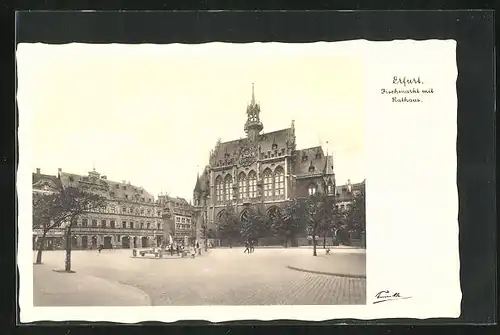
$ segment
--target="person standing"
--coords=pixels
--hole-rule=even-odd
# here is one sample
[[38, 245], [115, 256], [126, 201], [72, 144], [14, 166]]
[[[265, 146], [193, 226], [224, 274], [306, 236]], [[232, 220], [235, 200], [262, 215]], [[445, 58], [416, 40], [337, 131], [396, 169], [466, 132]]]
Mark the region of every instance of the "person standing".
[[250, 248], [248, 240], [246, 240], [245, 243], [245, 247], [246, 247], [244, 251], [244, 253], [248, 253], [246, 252], [250, 253]]
[[191, 244], [190, 250], [191, 254], [191, 258], [193, 258], [194, 259], [196, 254], [196, 250], [195, 252], [196, 248], [194, 244], [192, 246]]

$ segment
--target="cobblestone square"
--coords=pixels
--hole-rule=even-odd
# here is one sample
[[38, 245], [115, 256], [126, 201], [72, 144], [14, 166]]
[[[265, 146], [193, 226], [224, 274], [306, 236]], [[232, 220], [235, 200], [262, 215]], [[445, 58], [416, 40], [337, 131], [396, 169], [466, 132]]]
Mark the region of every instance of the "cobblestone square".
[[366, 304], [365, 254], [363, 249], [337, 249], [327, 256], [322, 249], [318, 249], [318, 257], [313, 257], [310, 248], [281, 248], [257, 249], [251, 254], [244, 254], [242, 248], [214, 249], [194, 259], [186, 258], [169, 258], [159, 259], [144, 257], [133, 258], [131, 250], [78, 251], [72, 252], [72, 267], [77, 273], [59, 273], [51, 270], [64, 268], [64, 251], [44, 251], [42, 265], [34, 265], [34, 306], [123, 306], [212, 305], [301, 305]]

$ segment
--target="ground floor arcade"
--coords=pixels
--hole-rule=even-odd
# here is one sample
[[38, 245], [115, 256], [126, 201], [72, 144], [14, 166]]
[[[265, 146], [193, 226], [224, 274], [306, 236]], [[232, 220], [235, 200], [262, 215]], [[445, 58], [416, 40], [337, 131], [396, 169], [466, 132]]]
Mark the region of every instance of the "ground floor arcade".
[[[146, 248], [150, 247], [161, 246], [163, 242], [163, 235], [147, 236], [134, 235], [112, 234], [82, 234], [74, 233], [71, 238], [71, 243], [72, 249], [96, 249], [101, 245], [106, 249], [117, 249], [122, 248], [126, 249], [135, 248]], [[60, 249], [64, 249], [66, 245], [63, 237], [54, 238], [52, 237], [46, 237], [44, 245], [44, 250]], [[33, 236], [33, 248], [37, 250], [41, 242], [41, 236]]]

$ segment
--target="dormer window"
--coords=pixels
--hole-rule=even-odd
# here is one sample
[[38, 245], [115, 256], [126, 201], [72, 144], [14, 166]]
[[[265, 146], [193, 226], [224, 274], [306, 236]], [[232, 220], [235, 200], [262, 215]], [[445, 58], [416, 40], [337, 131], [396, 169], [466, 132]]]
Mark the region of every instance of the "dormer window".
[[314, 172], [315, 171], [315, 167], [311, 164], [308, 170], [310, 172]]
[[276, 150], [278, 147], [278, 145], [274, 143], [272, 146], [272, 150]]

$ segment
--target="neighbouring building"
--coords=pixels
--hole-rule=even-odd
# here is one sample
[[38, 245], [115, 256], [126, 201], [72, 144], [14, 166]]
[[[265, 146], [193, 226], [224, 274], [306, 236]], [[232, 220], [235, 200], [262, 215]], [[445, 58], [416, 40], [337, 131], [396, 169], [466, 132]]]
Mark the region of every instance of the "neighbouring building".
[[208, 238], [213, 238], [217, 229], [217, 223], [227, 204], [232, 205], [242, 221], [248, 220], [247, 209], [253, 205], [259, 205], [268, 216], [281, 209], [287, 200], [294, 197], [304, 197], [318, 191], [335, 197], [335, 179], [333, 157], [324, 153], [321, 146], [299, 149], [296, 145], [295, 127], [293, 119], [289, 128], [263, 133], [264, 126], [260, 120], [261, 107], [255, 99], [254, 90], [252, 85], [252, 96], [246, 110], [247, 117], [244, 127], [246, 134], [244, 138], [223, 142], [219, 141], [211, 152], [209, 161], [202, 173], [197, 177], [193, 194], [195, 216], [199, 226], [206, 226]]
[[[365, 194], [365, 189], [366, 185], [365, 180], [359, 183], [352, 183], [349, 179], [346, 184], [342, 185], [336, 187], [336, 203], [335, 205], [340, 212], [345, 212], [349, 210], [351, 206], [353, 201], [358, 197]], [[365, 231], [354, 231], [349, 233], [350, 244], [354, 246], [365, 246]]]
[[358, 183], [352, 184], [349, 178], [345, 185], [336, 186], [336, 202], [335, 206], [341, 211], [347, 211], [351, 205], [353, 200], [358, 196], [364, 193], [365, 185], [365, 181]]
[[[76, 249], [84, 249], [95, 248], [102, 244], [106, 248], [137, 248], [161, 245], [163, 239], [162, 226], [162, 206], [155, 200], [154, 196], [141, 187], [133, 185], [126, 181], [119, 182], [108, 180], [105, 175], [101, 175], [94, 170], [85, 175], [81, 175], [64, 172], [60, 168], [56, 176], [41, 174], [39, 168], [33, 175], [33, 195], [45, 192], [58, 192], [61, 187], [77, 187], [89, 192], [95, 192], [107, 198], [107, 206], [91, 212], [84, 213], [77, 221], [72, 230], [72, 247]], [[56, 227], [51, 234], [56, 234], [49, 243], [53, 246], [56, 242], [61, 246], [62, 236], [62, 229]], [[34, 242], [41, 234], [40, 229], [34, 227]]]
[[196, 223], [193, 219], [193, 209], [190, 203], [186, 199], [177, 197], [171, 197], [167, 195], [159, 195], [157, 203], [163, 208], [169, 205], [172, 210], [171, 226], [165, 228], [168, 228], [168, 233], [172, 238], [173, 242], [181, 244], [190, 243], [197, 239], [196, 232]]

